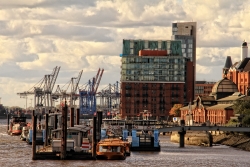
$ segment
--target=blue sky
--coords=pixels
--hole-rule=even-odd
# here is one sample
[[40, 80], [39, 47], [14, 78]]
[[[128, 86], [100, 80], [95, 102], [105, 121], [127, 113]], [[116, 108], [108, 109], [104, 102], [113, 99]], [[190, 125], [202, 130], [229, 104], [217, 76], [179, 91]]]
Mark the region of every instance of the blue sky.
[[249, 26], [250, 28], [250, 5], [249, 1], [221, 0], [184, 0], [180, 1], [164, 0], [99, 0], [101, 1], [87, 0], [82, 1], [74, 0], [63, 0], [59, 1], [53, 0], [18, 0], [0, 1], [0, 91], [1, 103], [7, 106], [16, 106], [24, 107], [25, 103], [25, 99], [20, 98], [16, 93], [26, 91], [33, 87], [45, 74], [50, 74], [55, 66], [61, 66], [56, 85], [64, 85], [69, 81], [71, 77], [76, 77], [81, 69], [83, 73], [80, 84], [85, 84], [87, 80], [94, 76], [99, 68], [104, 68], [104, 73], [100, 84], [100, 88], [104, 88], [110, 83], [112, 84], [120, 80], [120, 66], [121, 64], [119, 55], [122, 49], [122, 39], [132, 39], [136, 38], [145, 39], [171, 39], [171, 26], [172, 22], [181, 21], [197, 21], [197, 80], [216, 81], [221, 79], [222, 70], [227, 56], [231, 56], [234, 62], [239, 61], [240, 57], [241, 45], [243, 40], [249, 41], [250, 35]]

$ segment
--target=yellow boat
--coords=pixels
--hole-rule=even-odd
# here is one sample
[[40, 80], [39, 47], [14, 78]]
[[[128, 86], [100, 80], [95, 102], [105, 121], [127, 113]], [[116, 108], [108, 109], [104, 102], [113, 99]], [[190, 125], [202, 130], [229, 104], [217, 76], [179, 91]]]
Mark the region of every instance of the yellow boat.
[[125, 160], [127, 155], [130, 155], [130, 143], [122, 140], [118, 138], [107, 138], [109, 139], [104, 139], [100, 141], [97, 145], [96, 151], [96, 155], [97, 159], [120, 159]]

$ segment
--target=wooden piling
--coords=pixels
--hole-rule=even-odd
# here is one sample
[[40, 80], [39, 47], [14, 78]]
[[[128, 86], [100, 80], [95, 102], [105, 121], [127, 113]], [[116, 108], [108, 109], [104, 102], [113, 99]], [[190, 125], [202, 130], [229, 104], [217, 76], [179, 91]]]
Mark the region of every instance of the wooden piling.
[[96, 126], [97, 120], [96, 122], [97, 119], [95, 115], [93, 118], [93, 127], [92, 142], [92, 158], [95, 159], [96, 159]]
[[70, 113], [70, 127], [74, 127], [74, 108], [71, 108]]
[[98, 119], [97, 126], [97, 132], [98, 130], [97, 135], [97, 141], [99, 142], [101, 139], [101, 131], [102, 117], [102, 111], [98, 111], [97, 114]]
[[37, 115], [36, 117], [35, 112], [33, 109], [32, 120], [32, 127], [33, 131], [32, 136], [32, 160], [36, 160], [36, 134], [37, 120]]
[[47, 146], [48, 146], [48, 121], [49, 115], [47, 114], [45, 114], [45, 141], [44, 145]]
[[79, 108], [77, 108], [76, 115], [76, 125], [79, 125], [80, 119], [80, 112]]
[[[54, 126], [53, 124], [55, 130], [56, 128], [57, 130], [58, 119], [57, 114], [55, 114], [54, 117]], [[56, 138], [56, 133], [54, 137]]]
[[67, 111], [68, 107], [67, 109], [67, 104], [65, 100], [65, 107], [63, 108], [62, 115], [62, 126], [61, 141], [61, 150], [60, 159], [62, 160], [66, 159], [66, 155], [67, 141]]
[[179, 147], [181, 147], [181, 148], [185, 146], [185, 136], [186, 132], [183, 127], [182, 130], [178, 132], [179, 136]]
[[9, 131], [9, 114], [7, 114], [7, 134]]

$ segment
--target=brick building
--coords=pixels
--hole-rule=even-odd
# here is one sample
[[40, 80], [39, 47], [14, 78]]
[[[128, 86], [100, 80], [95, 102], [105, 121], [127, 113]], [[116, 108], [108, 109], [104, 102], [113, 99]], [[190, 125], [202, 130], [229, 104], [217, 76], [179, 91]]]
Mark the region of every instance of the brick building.
[[218, 125], [226, 124], [230, 119], [230, 117], [234, 116], [233, 108], [232, 108], [234, 101], [247, 97], [239, 92], [238, 93], [237, 85], [230, 80], [225, 77], [221, 80], [214, 84], [211, 94], [208, 96], [198, 96], [195, 101], [194, 99], [194, 104], [189, 107], [190, 106], [186, 106], [182, 108], [181, 109], [181, 119], [186, 120], [186, 122], [190, 121], [186, 119], [188, 119], [192, 118], [193, 122], [198, 123], [203, 123], [208, 121], [213, 124], [220, 124]]
[[195, 98], [197, 98], [199, 96], [208, 96], [212, 91], [212, 89], [214, 85], [216, 82], [199, 81], [198, 81], [196, 81], [195, 86]]

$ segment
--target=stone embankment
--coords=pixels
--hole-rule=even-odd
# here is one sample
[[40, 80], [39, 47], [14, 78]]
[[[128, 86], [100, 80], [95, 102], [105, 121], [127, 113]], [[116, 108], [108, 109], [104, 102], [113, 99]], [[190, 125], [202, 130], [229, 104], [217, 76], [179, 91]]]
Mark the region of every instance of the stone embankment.
[[224, 134], [214, 135], [213, 138], [213, 143], [216, 144], [220, 144], [229, 146], [237, 148], [248, 151], [250, 151], [250, 137], [242, 134], [222, 133]]
[[[209, 132], [201, 131], [187, 131], [185, 135], [184, 140], [185, 140], [184, 143], [188, 145], [192, 145], [207, 146], [211, 146], [212, 144], [212, 136]], [[170, 140], [173, 142], [178, 143], [179, 143], [179, 136], [178, 132], [172, 132]]]

